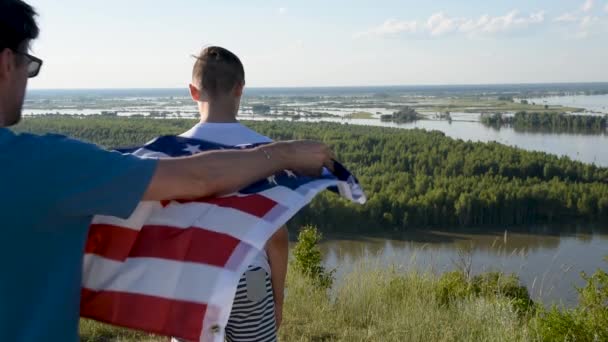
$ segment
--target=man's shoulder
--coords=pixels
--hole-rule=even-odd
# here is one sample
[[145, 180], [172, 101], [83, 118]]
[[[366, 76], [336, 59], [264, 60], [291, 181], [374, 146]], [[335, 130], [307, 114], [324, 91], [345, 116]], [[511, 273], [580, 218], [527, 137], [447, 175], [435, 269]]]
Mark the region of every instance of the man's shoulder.
[[15, 143], [18, 145], [23, 145], [29, 148], [42, 148], [46, 150], [79, 149], [79, 148], [92, 149], [100, 149], [96, 145], [59, 134], [50, 133], [41, 135], [26, 133], [15, 134]]
[[58, 163], [81, 162], [87, 161], [90, 162], [99, 159], [111, 159], [110, 157], [116, 154], [94, 144], [58, 134], [45, 134], [41, 135], [28, 133], [20, 133], [14, 135], [7, 145], [3, 146], [14, 155], [26, 155], [30, 157], [23, 160], [24, 162], [35, 163], [50, 163], [54, 164]]
[[9, 142], [12, 149], [26, 148], [31, 149], [45, 148], [55, 143], [63, 144], [67, 137], [57, 134], [46, 134], [42, 135], [27, 133], [11, 133]]

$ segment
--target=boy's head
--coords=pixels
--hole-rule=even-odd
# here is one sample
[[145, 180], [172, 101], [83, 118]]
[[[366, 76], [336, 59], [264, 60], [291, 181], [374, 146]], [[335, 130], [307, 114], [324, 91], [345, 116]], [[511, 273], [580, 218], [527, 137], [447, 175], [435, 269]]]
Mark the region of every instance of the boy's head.
[[193, 69], [192, 76], [192, 82], [190, 85], [190, 91], [193, 99], [198, 102], [212, 102], [239, 101], [245, 84], [245, 75], [243, 66], [239, 58], [234, 54], [226, 49], [216, 46], [211, 46], [203, 49], [196, 59]]

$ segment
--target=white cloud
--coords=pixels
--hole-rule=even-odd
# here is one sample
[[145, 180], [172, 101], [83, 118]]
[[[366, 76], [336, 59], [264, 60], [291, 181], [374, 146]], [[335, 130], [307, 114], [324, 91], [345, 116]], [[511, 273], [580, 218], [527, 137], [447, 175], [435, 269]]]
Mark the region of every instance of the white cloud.
[[586, 0], [581, 9], [585, 12], [588, 12], [593, 8], [594, 4], [594, 0]]
[[581, 39], [587, 38], [591, 33], [591, 30], [595, 23], [599, 21], [599, 17], [590, 16], [586, 16], [580, 19], [579, 30], [575, 36], [576, 38]]
[[565, 26], [568, 30], [565, 36], [567, 38], [584, 39], [590, 36], [595, 25], [601, 21], [600, 17], [589, 15], [578, 16], [572, 13], [565, 13], [552, 21], [558, 22], [569, 26]]
[[604, 11], [608, 13], [608, 4], [607, 2], [604, 8]]
[[482, 23], [480, 26], [481, 31], [487, 33], [497, 33], [528, 28], [530, 26], [544, 22], [544, 12], [540, 12], [532, 14], [527, 17], [519, 16], [517, 11], [513, 11], [504, 16], [500, 17], [489, 18], [487, 22]]
[[442, 12], [440, 12], [430, 16], [426, 23], [426, 27], [431, 36], [438, 36], [455, 31], [459, 25], [460, 19], [456, 18], [451, 18], [447, 16]]
[[588, 37], [593, 33], [593, 29], [600, 20], [600, 18], [588, 15], [581, 18], [578, 23], [578, 30], [571, 37], [578, 39], [584, 39]]
[[519, 11], [512, 11], [503, 16], [494, 16], [484, 15], [478, 18], [468, 18], [450, 17], [443, 12], [439, 12], [432, 15], [425, 21], [400, 21], [393, 19], [386, 20], [383, 24], [366, 31], [355, 34], [355, 37], [374, 36], [381, 36], [401, 34], [421, 34], [432, 37], [438, 37], [453, 33], [467, 34], [469, 37], [476, 36], [483, 36], [499, 34], [525, 29], [544, 22], [544, 12], [533, 13], [527, 16], [519, 15]]
[[379, 26], [366, 31], [355, 34], [355, 37], [361, 37], [379, 35], [383, 36], [390, 35], [394, 35], [404, 33], [417, 33], [419, 24], [415, 21], [400, 21], [393, 19], [387, 19], [383, 24]]
[[278, 13], [281, 15], [283, 15], [287, 13], [288, 9], [284, 7], [282, 7], [278, 9]]
[[567, 12], [558, 17], [557, 16], [554, 20], [555, 22], [570, 23], [579, 21], [579, 18], [575, 15], [572, 13]]
[[580, 27], [584, 29], [587, 28], [589, 28], [592, 24], [598, 20], [598, 17], [586, 16], [582, 18], [580, 22]]

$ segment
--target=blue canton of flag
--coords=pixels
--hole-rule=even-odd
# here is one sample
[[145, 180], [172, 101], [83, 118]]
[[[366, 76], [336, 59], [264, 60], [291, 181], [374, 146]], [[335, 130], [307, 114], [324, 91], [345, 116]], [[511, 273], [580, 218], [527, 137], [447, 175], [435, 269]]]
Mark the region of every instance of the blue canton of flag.
[[[295, 190], [299, 188], [303, 185], [317, 179], [338, 180], [338, 184], [329, 186], [326, 188], [356, 203], [363, 204], [366, 202], [366, 197], [356, 177], [349, 172], [343, 165], [338, 162], [334, 161], [334, 172], [325, 169], [320, 178], [312, 178], [294, 174], [291, 170], [286, 170], [269, 177], [265, 180], [261, 180], [239, 191], [241, 194], [251, 194], [260, 192], [276, 186], [280, 186]], [[157, 157], [161, 156], [170, 157], [179, 157], [193, 155], [204, 151], [253, 148], [265, 144], [252, 144], [233, 146], [228, 146], [206, 141], [182, 137], [172, 136], [162, 136], [153, 140], [144, 146], [140, 147], [117, 150], [123, 153], [133, 153], [139, 150], [139, 155], [143, 157]]]

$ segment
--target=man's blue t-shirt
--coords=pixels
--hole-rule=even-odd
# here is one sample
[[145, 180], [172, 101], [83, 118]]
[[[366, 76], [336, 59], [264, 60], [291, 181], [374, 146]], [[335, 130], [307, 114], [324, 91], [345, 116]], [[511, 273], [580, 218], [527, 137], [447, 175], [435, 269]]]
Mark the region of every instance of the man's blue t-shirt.
[[17, 135], [6, 129], [0, 127], [0, 273], [0, 341], [78, 341], [78, 325], [83, 251], [89, 225], [93, 215], [98, 214], [126, 218], [131, 214], [145, 192], [156, 167], [156, 160], [146, 160], [103, 150], [93, 145], [55, 135], [39, 136], [27, 134]]

